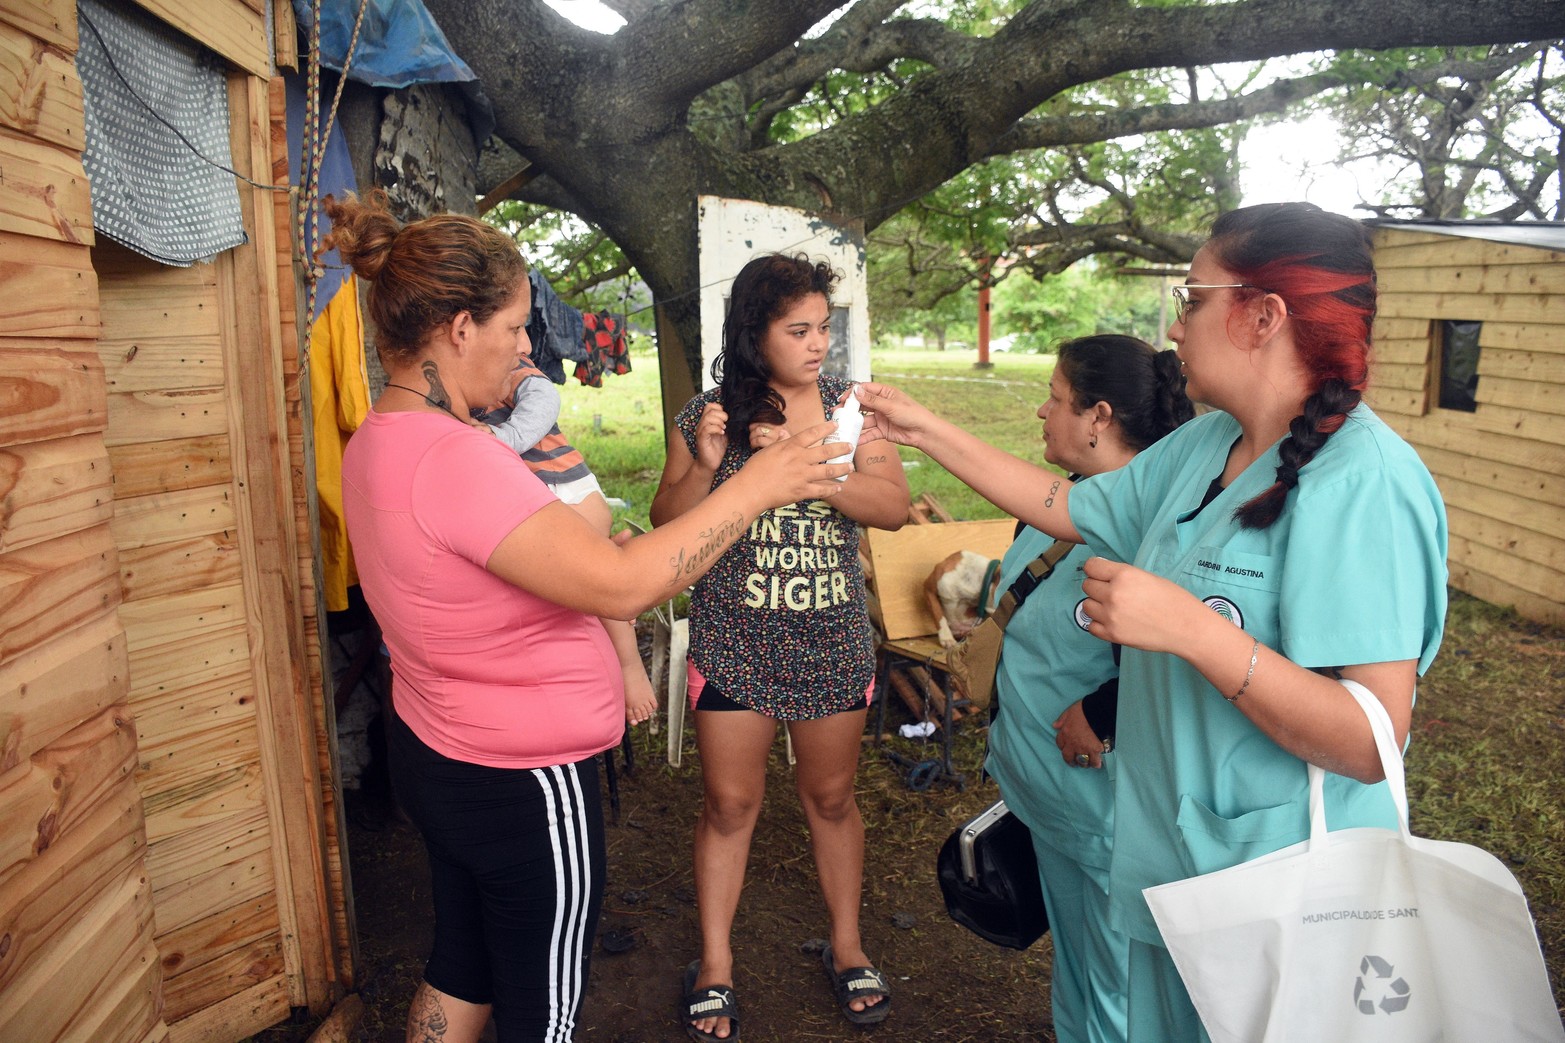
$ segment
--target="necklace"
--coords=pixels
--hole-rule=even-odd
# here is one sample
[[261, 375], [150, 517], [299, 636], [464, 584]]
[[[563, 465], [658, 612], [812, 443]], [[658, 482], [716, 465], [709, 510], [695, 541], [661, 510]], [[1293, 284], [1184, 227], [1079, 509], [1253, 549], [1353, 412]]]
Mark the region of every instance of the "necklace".
[[441, 402], [434, 400], [426, 393], [422, 393], [404, 385], [388, 382], [385, 386], [391, 388], [395, 388], [407, 391], [413, 394], [420, 396], [427, 405], [441, 409], [455, 418], [459, 419], [450, 407]]

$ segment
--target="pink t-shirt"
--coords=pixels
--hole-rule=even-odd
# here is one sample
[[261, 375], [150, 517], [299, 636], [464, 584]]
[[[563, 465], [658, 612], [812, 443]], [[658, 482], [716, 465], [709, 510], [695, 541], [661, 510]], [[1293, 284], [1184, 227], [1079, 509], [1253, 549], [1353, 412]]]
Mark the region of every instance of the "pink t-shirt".
[[614, 746], [623, 735], [623, 681], [613, 648], [600, 620], [527, 593], [487, 571], [485, 564], [502, 539], [540, 508], [557, 501], [514, 452], [493, 437], [446, 417], [422, 413], [371, 412], [347, 444], [343, 462], [345, 516], [365, 598], [382, 630], [395, 673], [393, 695], [396, 712], [429, 747], [453, 759], [498, 767], [529, 768], [580, 761]]

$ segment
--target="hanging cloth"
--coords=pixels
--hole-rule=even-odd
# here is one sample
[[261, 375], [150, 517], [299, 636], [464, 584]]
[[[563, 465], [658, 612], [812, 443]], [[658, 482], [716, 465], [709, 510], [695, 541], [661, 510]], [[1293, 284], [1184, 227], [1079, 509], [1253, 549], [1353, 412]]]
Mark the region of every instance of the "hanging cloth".
[[94, 225], [99, 231], [135, 251], [165, 264], [185, 267], [246, 242], [235, 175], [221, 168], [233, 166], [224, 62], [217, 55], [131, 5], [78, 0], [79, 44], [76, 61], [82, 84], [85, 139], [82, 162], [91, 185]]
[[546, 279], [535, 267], [528, 272], [532, 299], [531, 313], [526, 330], [532, 349], [533, 364], [554, 382], [562, 385], [565, 381], [564, 361], [585, 362], [587, 355], [584, 340], [584, 322], [582, 313], [559, 298]]
[[587, 358], [576, 365], [575, 376], [583, 384], [594, 387], [601, 387], [603, 374], [623, 375], [630, 372], [631, 364], [622, 327], [618, 319], [608, 312], [583, 313], [584, 335], [583, 345]]
[[362, 320], [359, 306], [356, 277], [350, 274], [310, 330], [310, 367], [314, 449], [324, 601], [328, 612], [344, 611], [348, 606], [347, 588], [359, 583], [343, 514], [342, 459], [348, 439], [363, 422], [370, 404], [364, 356]]

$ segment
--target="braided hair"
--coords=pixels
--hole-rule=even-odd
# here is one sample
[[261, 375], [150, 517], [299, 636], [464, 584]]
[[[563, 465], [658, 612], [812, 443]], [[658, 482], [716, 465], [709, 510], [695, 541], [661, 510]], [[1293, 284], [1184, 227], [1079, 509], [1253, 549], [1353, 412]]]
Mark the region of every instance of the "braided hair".
[[1185, 380], [1177, 354], [1172, 350], [1160, 352], [1138, 338], [1116, 334], [1097, 334], [1066, 341], [1057, 348], [1057, 368], [1073, 390], [1073, 406], [1079, 413], [1105, 401], [1113, 408], [1113, 417], [1129, 447], [1139, 452], [1194, 416], [1194, 408], [1185, 391]]
[[1217, 262], [1243, 282], [1281, 296], [1287, 307], [1300, 360], [1311, 381], [1311, 390], [1280, 447], [1275, 483], [1237, 509], [1235, 516], [1244, 528], [1265, 529], [1280, 517], [1289, 491], [1298, 485], [1301, 472], [1359, 404], [1368, 380], [1368, 360], [1376, 302], [1376, 282], [1369, 232], [1361, 223], [1302, 202], [1254, 205], [1223, 214], [1216, 220], [1208, 246]]
[[726, 429], [729, 444], [749, 447], [749, 426], [755, 422], [778, 425], [784, 424], [783, 399], [769, 384], [772, 374], [761, 346], [769, 324], [798, 301], [812, 294], [820, 294], [829, 300], [838, 276], [826, 262], [813, 262], [805, 255], [768, 254], [749, 261], [734, 279], [724, 324], [722, 349], [711, 365], [712, 376], [719, 385], [721, 405], [729, 417]]

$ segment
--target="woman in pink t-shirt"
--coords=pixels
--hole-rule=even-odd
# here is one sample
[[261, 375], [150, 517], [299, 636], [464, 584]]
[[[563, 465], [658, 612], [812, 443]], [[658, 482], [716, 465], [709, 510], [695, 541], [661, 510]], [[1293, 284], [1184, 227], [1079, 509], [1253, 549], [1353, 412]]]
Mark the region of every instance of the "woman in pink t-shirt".
[[757, 456], [735, 479], [677, 522], [620, 545], [604, 537], [548, 491], [516, 454], [468, 417], [497, 398], [526, 345], [524, 330], [531, 306], [525, 262], [510, 237], [468, 216], [439, 215], [401, 227], [377, 190], [367, 199], [328, 200], [332, 245], [370, 286], [368, 305], [389, 383], [346, 449], [343, 467], [345, 513], [365, 595], [392, 657], [394, 719], [388, 722], [393, 780], [399, 802], [421, 830], [430, 856], [436, 921], [433, 951], [410, 1010], [407, 1038], [471, 1043], [492, 1013], [501, 1043], [571, 1039], [585, 983], [602, 888], [604, 845], [595, 756], [619, 742], [624, 726], [621, 670], [599, 617], [628, 620], [693, 583], [764, 510], [800, 499], [835, 496], [847, 464], [824, 463], [818, 443], [833, 427], [819, 424]]

